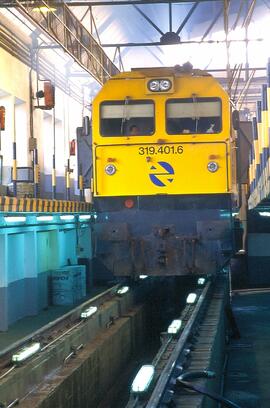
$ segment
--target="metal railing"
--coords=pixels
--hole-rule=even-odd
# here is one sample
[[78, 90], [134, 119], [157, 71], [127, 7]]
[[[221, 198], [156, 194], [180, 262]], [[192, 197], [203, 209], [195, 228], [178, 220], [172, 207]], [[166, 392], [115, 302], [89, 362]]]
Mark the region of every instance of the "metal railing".
[[102, 85], [112, 76], [120, 72], [103, 50], [99, 44], [72, 12], [64, 2], [51, 9], [46, 1], [42, 0], [39, 5], [51, 10], [47, 12], [42, 11], [42, 8], [37, 8], [32, 1], [24, 1], [16, 0], [16, 5], [21, 12], [36, 25], [37, 25], [56, 42], [68, 53], [72, 56], [72, 58], [94, 78]]

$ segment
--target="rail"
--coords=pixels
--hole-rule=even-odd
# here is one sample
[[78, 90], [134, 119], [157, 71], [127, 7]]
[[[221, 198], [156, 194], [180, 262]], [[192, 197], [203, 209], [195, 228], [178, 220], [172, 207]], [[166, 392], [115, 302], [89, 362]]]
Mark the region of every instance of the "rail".
[[165, 393], [168, 384], [175, 368], [176, 362], [184, 351], [187, 341], [191, 334], [194, 330], [197, 323], [200, 318], [201, 313], [204, 306], [210, 295], [210, 290], [212, 285], [211, 282], [208, 282], [201, 294], [197, 303], [194, 308], [190, 317], [186, 324], [184, 329], [168, 361], [159, 378], [155, 388], [145, 408], [150, 408], [157, 407], [162, 399]]
[[[221, 362], [219, 353], [223, 353], [225, 330], [223, 315], [227, 309], [228, 289], [228, 276], [222, 274], [206, 283], [204, 287], [198, 288], [194, 291], [198, 296], [196, 301], [192, 304], [187, 304], [180, 316], [183, 328], [179, 333], [174, 335], [164, 332], [161, 346], [151, 364], [154, 368], [154, 375], [151, 384], [142, 392], [131, 391], [126, 408], [158, 408], [167, 406], [196, 408], [201, 405], [204, 397], [203, 392], [207, 377], [216, 387], [220, 386], [219, 380], [222, 376], [220, 364], [215, 362]], [[185, 381], [180, 380], [189, 376], [203, 387], [201, 395], [197, 393], [187, 393], [184, 387]]]
[[[116, 292], [120, 285], [118, 284], [112, 287], [79, 305], [65, 314], [28, 335], [7, 347], [0, 352], [0, 370], [3, 370], [10, 360], [12, 354], [19, 349], [31, 341], [38, 339], [42, 339], [43, 344], [45, 337], [52, 339], [48, 342], [47, 340], [41, 349], [41, 352], [50, 346], [80, 325], [83, 320], [78, 320], [82, 311], [93, 305], [100, 306], [105, 302], [115, 296]], [[13, 366], [12, 366], [0, 376], [0, 380], [13, 370]], [[55, 335], [60, 332], [60, 335]]]

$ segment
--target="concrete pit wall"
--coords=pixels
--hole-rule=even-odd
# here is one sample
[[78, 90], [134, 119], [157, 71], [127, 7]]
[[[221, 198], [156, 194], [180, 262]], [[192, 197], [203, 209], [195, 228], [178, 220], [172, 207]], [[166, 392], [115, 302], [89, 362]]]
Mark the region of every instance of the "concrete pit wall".
[[[59, 351], [51, 350], [53, 357], [42, 355], [34, 361], [30, 361], [30, 366], [19, 367], [16, 375], [18, 383], [10, 378], [4, 387], [0, 386], [1, 402], [10, 403], [20, 394], [20, 407], [25, 408], [51, 408], [97, 408], [99, 401], [105, 397], [107, 391], [113, 384], [118, 376], [121, 377], [121, 372], [132, 357], [142, 345], [145, 335], [145, 307], [137, 306], [116, 319], [112, 324], [107, 323], [90, 342], [86, 343], [82, 349], [65, 363], [61, 360], [61, 365], [55, 364], [49, 360], [57, 360], [56, 355]], [[71, 343], [77, 346], [82, 343], [82, 336]], [[34, 376], [39, 377], [39, 384], [35, 383]], [[1, 389], [7, 397], [3, 401]], [[65, 357], [69, 354], [66, 347]], [[89, 331], [86, 323], [85, 330]], [[22, 397], [28, 393], [28, 397]], [[30, 389], [35, 390], [30, 393]]]

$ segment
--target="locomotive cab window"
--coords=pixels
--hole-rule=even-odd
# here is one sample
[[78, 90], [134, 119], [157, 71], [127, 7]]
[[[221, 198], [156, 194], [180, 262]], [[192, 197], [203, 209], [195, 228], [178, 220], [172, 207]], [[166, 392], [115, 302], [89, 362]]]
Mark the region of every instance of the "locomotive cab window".
[[133, 100], [128, 99], [121, 101], [107, 101], [100, 104], [100, 132], [102, 136], [139, 136], [152, 135], [154, 132], [154, 103], [150, 100]]
[[198, 98], [194, 96], [193, 98], [179, 99], [171, 99], [167, 101], [166, 108], [166, 128], [168, 134], [187, 134], [189, 133], [194, 134], [221, 133], [221, 111], [222, 111], [220, 98]]

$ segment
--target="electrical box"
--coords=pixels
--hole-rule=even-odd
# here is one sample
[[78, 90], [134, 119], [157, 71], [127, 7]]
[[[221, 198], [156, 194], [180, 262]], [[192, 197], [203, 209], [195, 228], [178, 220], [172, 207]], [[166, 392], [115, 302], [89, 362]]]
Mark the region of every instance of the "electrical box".
[[[90, 187], [92, 175], [92, 167], [93, 169], [92, 162], [93, 164], [92, 155], [92, 128], [90, 125], [89, 129], [89, 133], [85, 136], [84, 131], [85, 130], [82, 126], [77, 128], [77, 161], [79, 172], [83, 177], [83, 187], [88, 190]], [[79, 189], [79, 182], [78, 187]]]
[[0, 183], [0, 196], [7, 196], [8, 194], [8, 187], [4, 185], [2, 185]]
[[29, 183], [27, 182], [32, 183], [33, 181], [33, 168], [31, 167], [17, 167], [17, 182], [22, 182]]
[[37, 139], [35, 138], [29, 138], [29, 151], [32, 151], [36, 149], [37, 147]]

